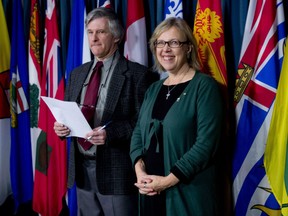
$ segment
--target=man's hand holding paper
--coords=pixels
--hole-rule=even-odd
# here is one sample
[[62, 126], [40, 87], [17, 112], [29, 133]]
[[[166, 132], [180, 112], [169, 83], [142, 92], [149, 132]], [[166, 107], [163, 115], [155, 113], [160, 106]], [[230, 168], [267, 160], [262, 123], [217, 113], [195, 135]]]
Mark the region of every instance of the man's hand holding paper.
[[[92, 131], [92, 129], [83, 115], [76, 102], [63, 101], [53, 98], [52, 98], [41, 96], [44, 102], [45, 102], [55, 118], [57, 122], [54, 125], [54, 129], [57, 135], [60, 136], [71, 136], [85, 138], [88, 133]], [[55, 129], [56, 126], [57, 132]]]

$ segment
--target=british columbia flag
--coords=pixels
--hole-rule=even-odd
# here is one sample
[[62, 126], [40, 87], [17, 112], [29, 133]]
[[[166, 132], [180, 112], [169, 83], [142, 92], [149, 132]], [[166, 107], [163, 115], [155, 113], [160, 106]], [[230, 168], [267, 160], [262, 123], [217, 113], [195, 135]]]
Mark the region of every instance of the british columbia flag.
[[268, 215], [278, 215], [280, 207], [276, 201], [269, 185], [263, 163], [263, 158], [274, 104], [283, 57], [283, 45], [285, 38], [285, 23], [282, 0], [259, 0], [255, 1], [250, 1], [246, 22], [238, 70], [234, 95], [234, 100], [236, 112], [237, 131], [236, 132], [236, 143], [233, 161], [233, 187], [235, 216], [251, 215], [262, 215], [264, 212]]

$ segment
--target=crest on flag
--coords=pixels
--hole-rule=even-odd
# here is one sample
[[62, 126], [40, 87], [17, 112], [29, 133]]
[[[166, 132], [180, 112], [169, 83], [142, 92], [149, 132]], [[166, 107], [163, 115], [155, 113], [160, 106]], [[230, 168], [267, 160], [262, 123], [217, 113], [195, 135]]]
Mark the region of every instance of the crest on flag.
[[[195, 37], [197, 41], [199, 51], [199, 55], [200, 59], [203, 64], [204, 67], [208, 61], [205, 49], [212, 49], [210, 45], [210, 44], [215, 42], [218, 38], [220, 38], [223, 31], [222, 27], [221, 18], [215, 11], [211, 11], [210, 8], [206, 8], [203, 12], [201, 8], [197, 8], [195, 17], [194, 32]], [[225, 50], [221, 49], [225, 47], [221, 47], [220, 52], [219, 52], [223, 58], [221, 59], [225, 59]], [[206, 68], [207, 69], [203, 68], [205, 72], [211, 72], [211, 70]]]
[[1, 106], [0, 113], [0, 119], [7, 118], [11, 117], [10, 116], [10, 112], [9, 95], [9, 71], [3, 71], [5, 72], [0, 72], [0, 102]]
[[249, 83], [252, 77], [254, 70], [253, 68], [248, 65], [247, 66], [244, 62], [243, 65], [244, 68], [238, 69], [238, 73], [237, 75], [235, 89], [234, 96], [234, 100], [235, 102], [239, 102], [239, 101], [243, 95], [244, 91]]
[[25, 93], [24, 92], [20, 79], [18, 72], [18, 67], [17, 69], [17, 73], [13, 72], [15, 73], [12, 72], [11, 85], [11, 89], [10, 93], [11, 97], [11, 125], [12, 127], [16, 127], [17, 125], [17, 117], [16, 115], [21, 113], [25, 111], [29, 108]]
[[224, 86], [227, 86], [226, 62], [225, 53], [224, 33], [222, 21], [222, 14], [221, 3], [219, 0], [217, 4], [206, 1], [201, 1], [199, 0], [197, 5], [194, 24], [194, 35], [196, 39], [198, 46], [198, 54], [200, 61], [202, 65], [202, 71], [213, 76], [218, 82]]

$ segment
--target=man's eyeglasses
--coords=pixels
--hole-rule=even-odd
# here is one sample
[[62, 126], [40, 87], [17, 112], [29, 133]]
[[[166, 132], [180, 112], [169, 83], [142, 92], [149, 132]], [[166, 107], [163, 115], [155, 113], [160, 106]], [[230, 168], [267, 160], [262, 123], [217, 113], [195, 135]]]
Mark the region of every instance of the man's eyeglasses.
[[154, 46], [158, 48], [162, 48], [166, 46], [164, 45], [168, 44], [169, 47], [172, 48], [178, 48], [182, 46], [183, 44], [187, 44], [190, 42], [188, 41], [184, 41], [182, 42], [178, 40], [173, 40], [167, 41], [161, 40], [157, 40], [154, 42]]

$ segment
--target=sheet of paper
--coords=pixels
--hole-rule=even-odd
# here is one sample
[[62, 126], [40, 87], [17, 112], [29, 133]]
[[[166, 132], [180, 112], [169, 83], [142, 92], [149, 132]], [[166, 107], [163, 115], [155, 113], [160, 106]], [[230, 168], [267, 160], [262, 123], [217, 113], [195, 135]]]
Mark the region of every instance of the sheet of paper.
[[71, 131], [70, 136], [80, 137], [85, 138], [87, 133], [91, 131], [92, 129], [85, 118], [81, 111], [76, 102], [64, 101], [53, 98], [41, 96], [43, 100], [47, 105], [51, 111], [57, 122], [62, 123], [68, 127]]

